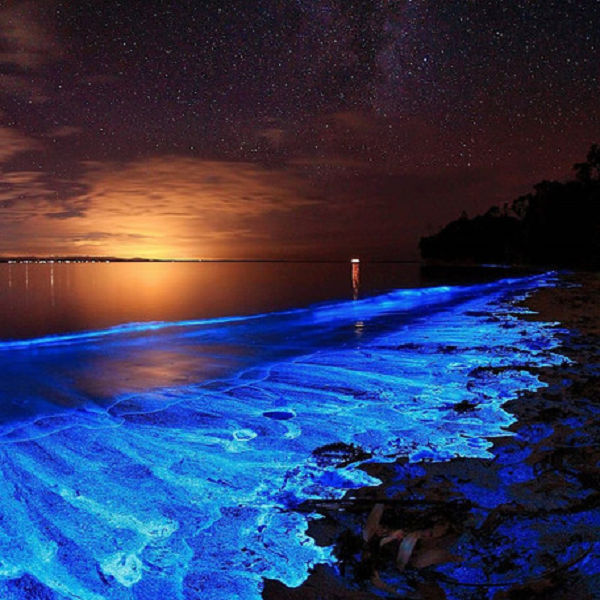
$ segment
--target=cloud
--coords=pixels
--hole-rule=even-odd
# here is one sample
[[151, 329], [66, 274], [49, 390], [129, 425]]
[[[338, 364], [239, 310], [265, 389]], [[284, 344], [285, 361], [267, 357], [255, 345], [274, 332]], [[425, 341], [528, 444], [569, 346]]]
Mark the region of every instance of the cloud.
[[50, 130], [44, 137], [53, 138], [65, 138], [70, 137], [77, 136], [83, 133], [83, 128], [76, 126], [63, 126]]
[[268, 237], [270, 222], [275, 214], [292, 214], [301, 208], [314, 205], [317, 201], [312, 195], [310, 185], [292, 170], [271, 170], [249, 163], [219, 162], [171, 156], [141, 160], [121, 165], [109, 163], [88, 163], [88, 173], [84, 180], [89, 192], [84, 196], [87, 204], [84, 221], [93, 223], [103, 231], [114, 232], [116, 249], [109, 253], [128, 252], [143, 255], [144, 249], [135, 236], [144, 236], [147, 251], [160, 255], [212, 255], [223, 252], [225, 248], [237, 253], [243, 252], [241, 246]]
[[[50, 160], [44, 153], [48, 147], [48, 142], [42, 138], [34, 139], [22, 133], [16, 128], [0, 126], [0, 219], [7, 232], [8, 241], [12, 236], [11, 225], [43, 218], [61, 221], [83, 216], [87, 207], [83, 193], [85, 189], [77, 179], [81, 167], [70, 163], [69, 168], [64, 169], [59, 157], [53, 156]], [[80, 130], [75, 127], [61, 127], [52, 132], [56, 138], [76, 135]], [[52, 164], [52, 169], [43, 169], [43, 163]], [[38, 169], [31, 170], [33, 159]]]
[[55, 37], [50, 32], [48, 26], [48, 16], [45, 2], [13, 2], [0, 11], [0, 40], [3, 50], [0, 54], [0, 63], [12, 65], [24, 70], [34, 70], [42, 65], [57, 60], [62, 54]]
[[13, 162], [14, 157], [23, 152], [39, 149], [38, 143], [0, 126], [0, 221], [7, 229], [7, 237], [11, 237], [10, 227], [17, 223], [38, 220], [43, 217], [58, 220], [84, 216], [86, 205], [85, 200], [79, 195], [83, 189], [77, 182], [54, 178], [42, 170], [2, 170], [2, 166], [6, 167]]
[[81, 218], [85, 216], [85, 208], [80, 208], [74, 207], [68, 210], [56, 211], [49, 211], [43, 215], [50, 219], [63, 220], [75, 218]]
[[91, 242], [98, 242], [113, 241], [115, 238], [125, 240], [136, 240], [147, 239], [148, 236], [137, 234], [127, 234], [117, 235], [114, 233], [102, 231], [92, 231], [78, 238], [73, 239], [74, 243], [79, 244], [88, 244]]
[[49, 209], [48, 198], [52, 196], [52, 192], [46, 185], [40, 172], [21, 171], [20, 172], [2, 173], [0, 177], [0, 233], [7, 242], [11, 239], [16, 225], [28, 221], [41, 210]]
[[152, 214], [157, 215], [180, 214], [190, 218], [224, 218], [231, 217], [237, 219], [257, 218], [271, 212], [289, 211], [315, 202], [309, 196], [305, 181], [292, 171], [269, 170], [250, 163], [207, 161], [173, 156], [143, 160], [121, 165], [109, 163], [87, 163], [89, 171], [84, 180], [89, 189], [88, 197], [95, 210], [121, 217]]
[[284, 160], [281, 164], [294, 165], [303, 168], [304, 172], [311, 171], [311, 177], [330, 179], [342, 176], [345, 169], [348, 174], [361, 172], [378, 173], [384, 176], [406, 172], [422, 165], [433, 165], [441, 168], [451, 157], [439, 151], [439, 140], [444, 138], [443, 125], [415, 116], [399, 118], [382, 116], [370, 111], [349, 110], [319, 114], [308, 119], [272, 128], [272, 135], [277, 141], [279, 154]]
[[86, 171], [77, 182], [81, 192], [68, 198], [60, 197], [45, 185], [43, 176], [36, 173], [11, 173], [7, 180], [4, 194], [0, 191], [0, 201], [9, 202], [0, 213], [0, 251], [6, 254], [12, 238], [13, 245], [54, 239], [52, 253], [80, 253], [153, 257], [176, 256], [234, 256], [259, 255], [272, 235], [272, 223], [280, 219], [293, 221], [298, 211], [310, 210], [319, 203], [310, 184], [292, 168], [271, 170], [251, 163], [220, 162], [173, 156], [137, 160], [129, 163], [85, 162]]
[[375, 117], [375, 115], [369, 113], [354, 111], [345, 111], [331, 114], [330, 118], [339, 125], [345, 127], [350, 130], [368, 134], [372, 134], [378, 131], [382, 120]]
[[[0, 164], [4, 163], [21, 153], [39, 149], [40, 146], [38, 142], [22, 134], [18, 131], [12, 128], [4, 127], [0, 126]], [[2, 178], [6, 179], [6, 175]]]
[[41, 0], [37, 1], [19, 1], [4, 3], [4, 7], [0, 9], [0, 94], [10, 97], [19, 97], [27, 100], [30, 105], [46, 104], [51, 98], [47, 91], [48, 80], [44, 75], [44, 67], [62, 59], [64, 55], [52, 26], [54, 19], [53, 0]]
[[27, 99], [29, 104], [43, 104], [51, 98], [44, 92], [44, 82], [35, 79], [28, 75], [20, 75], [0, 73], [0, 94], [11, 97], [21, 97]]

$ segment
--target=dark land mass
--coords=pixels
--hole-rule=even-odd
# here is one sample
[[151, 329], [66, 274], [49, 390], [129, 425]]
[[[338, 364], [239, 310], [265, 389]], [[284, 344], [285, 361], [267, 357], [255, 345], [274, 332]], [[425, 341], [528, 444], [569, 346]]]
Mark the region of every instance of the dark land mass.
[[543, 181], [534, 186], [534, 192], [519, 198], [501, 208], [494, 205], [486, 214], [470, 219], [465, 213], [458, 219], [448, 224], [437, 234], [422, 238], [420, 244], [422, 258], [429, 261], [483, 263], [520, 264], [592, 269], [600, 269], [600, 146], [593, 144], [585, 162], [574, 165], [575, 179], [567, 182]]
[[[465, 600], [591, 600], [600, 598], [600, 337], [600, 274], [582, 273], [562, 277], [559, 287], [540, 290], [524, 303], [536, 313], [519, 317], [563, 324], [558, 352], [571, 360], [559, 366], [532, 369], [548, 387], [526, 392], [503, 406], [518, 419], [509, 429], [513, 435], [492, 439], [491, 459], [459, 458], [445, 462], [412, 464], [400, 456], [393, 464], [365, 465], [365, 469], [382, 480], [382, 485], [349, 492], [342, 501], [316, 501], [304, 507], [307, 513], [319, 513], [323, 518], [311, 522], [309, 532], [320, 545], [333, 545], [337, 563], [334, 567], [319, 565], [303, 585], [293, 590], [275, 581], [266, 581], [264, 600], [374, 600], [378, 598], [413, 598], [425, 600], [442, 600], [450, 597]], [[361, 460], [359, 449], [345, 448], [347, 460]], [[495, 377], [497, 369], [492, 368], [471, 374], [475, 377]], [[477, 406], [464, 402], [454, 407], [458, 411], [477, 411]]]

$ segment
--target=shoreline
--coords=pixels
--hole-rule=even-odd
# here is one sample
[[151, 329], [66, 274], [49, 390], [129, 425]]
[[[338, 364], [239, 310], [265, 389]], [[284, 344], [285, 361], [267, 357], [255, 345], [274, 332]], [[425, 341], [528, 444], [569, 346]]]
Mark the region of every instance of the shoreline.
[[[600, 597], [600, 497], [600, 425], [594, 423], [600, 410], [593, 399], [600, 397], [600, 367], [599, 363], [600, 311], [592, 299], [600, 296], [600, 275], [580, 272], [561, 276], [557, 287], [533, 292], [523, 304], [536, 314], [520, 315], [521, 319], [559, 323], [566, 332], [556, 334], [562, 344], [554, 351], [569, 358], [572, 362], [533, 370], [548, 387], [520, 393], [517, 399], [508, 401], [503, 407], [518, 419], [508, 428], [510, 435], [491, 439], [493, 459], [456, 458], [446, 462], [409, 464], [403, 457], [391, 464], [367, 465], [367, 472], [383, 480], [380, 486], [354, 491], [352, 497], [336, 505], [313, 507], [323, 518], [310, 521], [309, 532], [321, 545], [332, 545], [340, 563], [335, 568], [319, 564], [304, 585], [292, 590], [275, 581], [267, 581], [263, 595], [264, 600], [374, 600], [382, 595], [433, 600], [449, 598], [462, 600], [528, 598], [591, 600]], [[361, 533], [374, 506], [383, 502], [381, 526], [422, 533], [402, 574], [394, 562], [401, 542], [387, 545], [366, 562]]]

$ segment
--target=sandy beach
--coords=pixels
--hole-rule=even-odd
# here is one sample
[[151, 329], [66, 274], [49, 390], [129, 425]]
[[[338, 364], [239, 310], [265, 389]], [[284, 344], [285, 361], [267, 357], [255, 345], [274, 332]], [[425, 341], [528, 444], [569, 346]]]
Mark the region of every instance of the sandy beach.
[[[600, 597], [600, 427], [598, 419], [600, 392], [600, 313], [597, 302], [600, 292], [599, 274], [561, 274], [559, 286], [534, 292], [524, 303], [533, 313], [520, 318], [561, 323], [559, 354], [569, 358], [563, 365], [532, 369], [547, 386], [532, 392], [527, 390], [503, 407], [517, 418], [506, 436], [493, 438], [490, 459], [459, 458], [444, 462], [410, 463], [402, 457], [392, 464], [366, 466], [369, 473], [383, 480], [380, 486], [350, 492], [343, 501], [307, 505], [307, 512], [315, 511], [323, 517], [312, 522], [309, 532], [322, 545], [335, 545], [338, 567], [318, 566], [302, 587], [291, 589], [269, 580], [262, 595], [265, 600], [365, 600], [384, 597], [473, 600], [487, 598], [495, 600], [541, 598], [549, 600], [591, 600]], [[473, 378], [498, 377], [502, 367], [471, 372]], [[455, 411], [476, 412], [478, 407], [467, 402], [455, 405]]]

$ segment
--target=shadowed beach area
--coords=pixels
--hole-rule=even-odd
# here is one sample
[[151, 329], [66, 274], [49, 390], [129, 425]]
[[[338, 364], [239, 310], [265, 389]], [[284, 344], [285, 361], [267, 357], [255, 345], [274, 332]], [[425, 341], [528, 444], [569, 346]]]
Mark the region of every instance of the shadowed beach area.
[[[386, 597], [471, 600], [485, 598], [496, 600], [534, 598], [591, 600], [600, 597], [600, 345], [600, 275], [593, 273], [564, 274], [558, 286], [533, 292], [522, 305], [534, 312], [519, 315], [520, 319], [559, 323], [560, 346], [553, 351], [566, 357], [564, 364], [530, 368], [547, 386], [523, 392], [502, 407], [517, 420], [506, 428], [511, 434], [491, 439], [490, 458], [458, 458], [443, 462], [409, 462], [405, 457], [388, 464], [367, 464], [362, 467], [383, 482], [379, 486], [350, 491], [341, 501], [310, 502], [305, 505], [306, 512], [321, 516], [311, 522], [309, 533], [322, 545], [334, 544], [335, 566], [318, 565], [304, 584], [294, 590], [274, 581], [267, 581], [263, 595], [264, 600], [365, 600]], [[480, 382], [501, 376], [502, 371], [515, 366], [476, 368], [469, 376]], [[457, 412], [476, 414], [478, 405], [467, 401], [454, 405]], [[351, 449], [346, 448], [349, 462], [353, 460]]]

